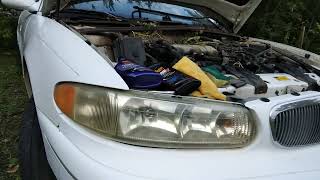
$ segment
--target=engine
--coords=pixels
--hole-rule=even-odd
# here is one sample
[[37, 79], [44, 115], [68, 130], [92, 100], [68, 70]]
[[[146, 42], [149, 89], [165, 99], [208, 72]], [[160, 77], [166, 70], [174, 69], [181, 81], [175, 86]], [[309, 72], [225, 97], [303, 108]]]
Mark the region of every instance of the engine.
[[[141, 67], [145, 67], [171, 78], [173, 71], [179, 71], [179, 76], [175, 73], [175, 80], [179, 77], [186, 83], [191, 83], [190, 78], [200, 79], [191, 74], [174, 69], [175, 65], [184, 57], [187, 57], [192, 63], [196, 64], [196, 68], [192, 65], [193, 70], [196, 69], [209, 76], [217, 87], [218, 91], [232, 101], [242, 100], [250, 98], [257, 98], [279, 96], [291, 93], [298, 93], [304, 91], [320, 91], [320, 70], [306, 63], [308, 56], [304, 57], [297, 56], [291, 52], [277, 48], [265, 43], [257, 42], [244, 38], [226, 38], [204, 33], [185, 34], [161, 33], [150, 33], [132, 32], [127, 34], [114, 34], [107, 36], [108, 45], [102, 45], [98, 47], [112, 58], [115, 63], [122, 57], [123, 57], [139, 65], [141, 73]], [[142, 90], [154, 90], [168, 93], [177, 89], [175, 83], [174, 88], [166, 86], [159, 88], [147, 88]], [[100, 44], [93, 41], [102, 42], [91, 36], [86, 37], [94, 44]], [[197, 96], [206, 97], [205, 94], [189, 93], [193, 96]], [[194, 90], [198, 91], [194, 81], [192, 81]], [[182, 88], [190, 88], [191, 84]]]

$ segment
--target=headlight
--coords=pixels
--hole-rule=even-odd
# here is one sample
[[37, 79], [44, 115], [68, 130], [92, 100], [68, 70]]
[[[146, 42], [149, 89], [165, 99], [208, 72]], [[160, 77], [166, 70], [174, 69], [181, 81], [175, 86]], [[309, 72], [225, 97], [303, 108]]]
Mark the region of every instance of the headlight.
[[54, 96], [57, 106], [72, 120], [86, 127], [103, 134], [107, 137], [113, 140], [125, 143], [137, 145], [153, 147], [176, 148], [233, 148], [246, 146], [253, 139], [255, 126], [248, 110], [241, 105], [223, 102], [186, 97], [182, 98], [169, 95], [138, 91], [128, 91], [112, 89], [73, 83], [64, 83], [56, 86]]

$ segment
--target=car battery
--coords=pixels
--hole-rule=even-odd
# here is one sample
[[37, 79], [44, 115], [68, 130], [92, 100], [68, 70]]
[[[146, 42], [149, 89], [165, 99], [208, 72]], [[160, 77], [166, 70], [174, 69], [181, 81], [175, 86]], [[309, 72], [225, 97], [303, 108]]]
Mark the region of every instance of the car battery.
[[266, 93], [260, 94], [255, 94], [255, 87], [249, 84], [246, 85], [242, 87], [236, 89], [234, 97], [238, 98], [245, 99], [252, 97], [271, 97], [278, 96], [291, 93], [294, 92], [300, 92], [304, 91], [308, 88], [308, 84], [306, 82], [302, 81], [299, 80], [292, 76], [288, 74], [282, 73], [278, 73], [274, 74], [256, 74], [268, 85], [268, 89]]

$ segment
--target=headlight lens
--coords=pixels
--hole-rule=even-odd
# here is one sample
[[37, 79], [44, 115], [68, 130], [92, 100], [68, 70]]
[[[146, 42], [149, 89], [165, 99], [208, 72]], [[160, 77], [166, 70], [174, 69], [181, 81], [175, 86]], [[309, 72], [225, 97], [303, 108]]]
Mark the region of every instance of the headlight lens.
[[56, 86], [54, 97], [57, 105], [70, 119], [86, 127], [103, 134], [113, 140], [136, 145], [155, 147], [174, 148], [233, 148], [246, 146], [252, 139], [254, 135], [255, 126], [248, 110], [241, 105], [223, 102], [185, 97], [181, 98], [168, 95], [137, 91], [126, 91], [72, 83], [64, 83]]

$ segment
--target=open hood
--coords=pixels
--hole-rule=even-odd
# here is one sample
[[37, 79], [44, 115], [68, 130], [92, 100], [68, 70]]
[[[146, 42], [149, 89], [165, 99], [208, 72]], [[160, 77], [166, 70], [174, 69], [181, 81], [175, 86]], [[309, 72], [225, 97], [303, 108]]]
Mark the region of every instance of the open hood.
[[[240, 0], [188, 0], [176, 0], [174, 1], [181, 2], [196, 5], [210, 8], [211, 9], [225, 18], [233, 24], [233, 31], [236, 33], [240, 30], [245, 23], [252, 14], [262, 1], [263, 0], [247, 0], [247, 2], [242, 4], [237, 5], [236, 3], [231, 3], [234, 2], [240, 2]], [[172, 0], [167, 0], [170, 1]]]
[[[175, 2], [182, 3], [210, 8], [211, 9], [222, 16], [227, 20], [233, 24], [233, 32], [237, 33], [245, 23], [257, 7], [258, 7], [262, 0], [242, 0], [242, 4], [239, 4], [240, 0], [160, 0], [163, 2], [170, 2], [174, 3]], [[48, 12], [50, 11], [55, 7], [57, 0], [43, 0], [42, 7], [43, 8], [41, 8], [43, 12]], [[62, 7], [71, 0], [61, 0], [61, 7]]]

